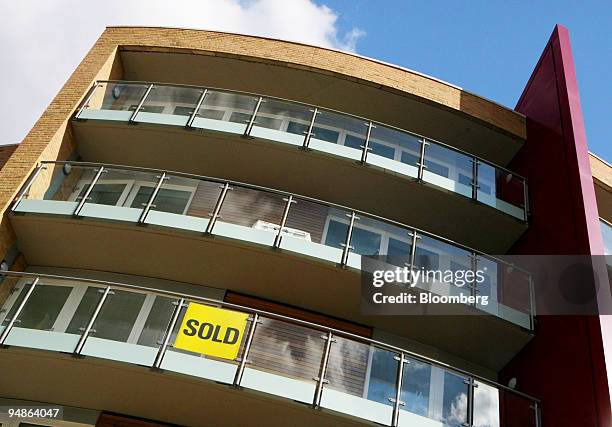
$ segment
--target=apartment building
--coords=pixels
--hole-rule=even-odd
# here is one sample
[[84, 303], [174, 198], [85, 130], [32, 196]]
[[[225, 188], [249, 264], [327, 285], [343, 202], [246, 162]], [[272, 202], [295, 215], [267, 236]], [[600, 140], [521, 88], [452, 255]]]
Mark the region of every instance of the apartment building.
[[[0, 237], [3, 279], [0, 285], [0, 407], [62, 407], [62, 419], [38, 418], [26, 421], [0, 414], [0, 426], [34, 425], [347, 426], [359, 425], [507, 427], [608, 426], [610, 422], [610, 397], [606, 375], [605, 316], [541, 316], [536, 311], [537, 287], [529, 273], [503, 260], [502, 255], [603, 255], [603, 236], [609, 239], [611, 167], [588, 153], [567, 29], [556, 27], [514, 111], [424, 74], [356, 55], [295, 43], [235, 34], [170, 28], [108, 27], [23, 141], [0, 152], [0, 205], [3, 209]], [[364, 315], [361, 305], [363, 259], [385, 255], [408, 268], [486, 268], [486, 281], [459, 292], [489, 297], [491, 305], [459, 305], [452, 313], [399, 316]], [[450, 285], [427, 289], [442, 296], [458, 292]]]

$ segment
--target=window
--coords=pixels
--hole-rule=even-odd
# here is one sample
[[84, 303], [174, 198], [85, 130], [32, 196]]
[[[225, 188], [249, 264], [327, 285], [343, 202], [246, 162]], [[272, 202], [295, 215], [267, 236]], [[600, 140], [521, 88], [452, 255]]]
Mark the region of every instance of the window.
[[[337, 131], [320, 127], [314, 126], [312, 132], [314, 138], [332, 143], [337, 143], [339, 138], [339, 132]], [[287, 132], [300, 135], [306, 135], [310, 124], [305, 124], [293, 121], [288, 123]]]
[[[282, 120], [277, 119], [264, 116], [260, 115], [257, 115], [255, 122], [262, 127], [273, 129], [281, 129], [282, 124]], [[252, 113], [232, 112], [230, 119], [231, 122], [240, 123], [247, 123], [251, 120]]]
[[194, 110], [194, 106], [177, 106], [174, 108], [173, 115], [191, 116]]
[[[128, 185], [124, 183], [110, 183], [98, 182], [91, 191], [87, 203], [101, 204], [106, 205], [118, 205]], [[81, 200], [84, 196], [89, 186], [87, 183], [82, 189], [78, 196], [77, 200]]]
[[[366, 230], [362, 228], [354, 227], [352, 235], [351, 244], [354, 253], [361, 255], [379, 255], [381, 246], [381, 235], [371, 231]], [[330, 220], [326, 237], [325, 242], [326, 245], [339, 248], [343, 248], [343, 244], [345, 243], [348, 230], [348, 224], [342, 223], [335, 220]]]
[[[183, 214], [186, 210], [192, 195], [191, 191], [180, 190], [171, 188], [160, 188], [154, 201], [155, 209], [159, 211], [178, 214]], [[142, 185], [138, 189], [133, 198], [130, 206], [134, 208], [142, 208], [147, 204], [154, 190], [154, 187]]]

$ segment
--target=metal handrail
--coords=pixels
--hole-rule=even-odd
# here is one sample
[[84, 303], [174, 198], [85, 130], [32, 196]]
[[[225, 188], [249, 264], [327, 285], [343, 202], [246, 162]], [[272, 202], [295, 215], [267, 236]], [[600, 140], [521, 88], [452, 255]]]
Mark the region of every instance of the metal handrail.
[[326, 201], [311, 197], [248, 183], [233, 180], [160, 169], [143, 167], [90, 162], [62, 161], [45, 161], [40, 162], [41, 165], [50, 164], [67, 164], [84, 167], [102, 167], [106, 169], [113, 169], [128, 170], [142, 172], [152, 172], [161, 174], [170, 175], [212, 182], [216, 182], [222, 184], [228, 183], [232, 185], [270, 193], [278, 194], [286, 197], [291, 196], [308, 201], [347, 211], [352, 211], [360, 215], [383, 222], [428, 236], [483, 257], [504, 264], [529, 275], [529, 272], [519, 267], [501, 259], [452, 240], [418, 228], [393, 220], [363, 211], [332, 202]]
[[107, 289], [122, 288], [152, 293], [217, 305], [259, 315], [319, 330], [325, 332], [330, 332], [335, 335], [348, 338], [375, 346], [382, 349], [404, 354], [416, 359], [476, 380], [494, 387], [517, 395], [535, 402], [540, 403], [538, 398], [462, 369], [406, 349], [331, 327], [259, 309], [206, 297], [160, 289], [105, 280], [59, 275], [40, 273], [9, 271], [2, 271], [0, 276], [40, 278], [75, 281], [100, 285]]
[[[271, 99], [301, 105], [308, 108], [316, 108], [319, 110], [327, 111], [367, 122], [371, 122], [375, 124], [420, 138], [432, 143], [442, 146], [456, 152], [469, 157], [512, 175], [525, 182], [527, 182], [526, 178], [504, 167], [470, 153], [466, 151], [448, 144], [420, 134], [391, 125], [369, 119], [364, 117], [330, 108], [274, 96], [262, 95], [250, 92], [209, 86], [202, 86], [183, 84], [175, 84], [159, 82], [123, 80], [97, 80], [94, 85], [106, 83], [131, 85], [176, 87], [232, 93], [256, 97], [257, 98], [262, 97], [265, 99]], [[83, 108], [85, 102], [80, 104], [79, 108]]]

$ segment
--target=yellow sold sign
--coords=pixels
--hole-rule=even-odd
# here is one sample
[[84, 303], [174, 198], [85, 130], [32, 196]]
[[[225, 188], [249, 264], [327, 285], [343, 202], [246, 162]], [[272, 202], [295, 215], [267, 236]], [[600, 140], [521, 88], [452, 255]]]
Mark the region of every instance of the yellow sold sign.
[[249, 314], [194, 303], [190, 303], [184, 316], [183, 321], [173, 347], [194, 352], [226, 359], [235, 359], [238, 353]]

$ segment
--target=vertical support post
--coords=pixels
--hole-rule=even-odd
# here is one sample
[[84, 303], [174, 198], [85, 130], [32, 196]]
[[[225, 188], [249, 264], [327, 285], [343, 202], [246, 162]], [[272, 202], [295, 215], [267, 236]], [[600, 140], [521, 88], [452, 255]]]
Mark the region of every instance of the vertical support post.
[[324, 384], [330, 382], [324, 378], [325, 376], [329, 360], [331, 345], [335, 341], [330, 330], [327, 335], [321, 335], [321, 338], [327, 340], [322, 358], [322, 361], [319, 374], [319, 377], [313, 378], [317, 383], [313, 400], [313, 407], [317, 408], [320, 406], [323, 388]]
[[11, 208], [11, 212], [14, 212], [19, 204], [25, 196], [29, 191], [37, 178], [40, 174], [46, 167], [44, 164], [40, 164], [34, 172], [20, 193], [17, 199]]
[[231, 190], [229, 183], [225, 183], [222, 187], [222, 190], [219, 196], [212, 214], [211, 213], [211, 218], [208, 223], [205, 231], [204, 232], [205, 235], [211, 235], [215, 224], [217, 220], [220, 216], [219, 214], [223, 203], [226, 197], [228, 191]]
[[[478, 268], [478, 256], [476, 252], [472, 251], [470, 254], [471, 260], [470, 258], [471, 269], [474, 273], [474, 277], [477, 277], [476, 273]], [[476, 280], [474, 278], [474, 280], [470, 286], [471, 288], [471, 295], [473, 296], [477, 296], [478, 292], [478, 285]], [[476, 302], [474, 302], [472, 306], [476, 306]]]
[[319, 114], [318, 108], [315, 107], [313, 110], [309, 110], [313, 113], [309, 124], [308, 129], [305, 133], [305, 137], [304, 139], [302, 148], [306, 150], [309, 146], [310, 141], [313, 135], [313, 130], [317, 115], [318, 114]]
[[207, 94], [208, 94], [208, 89], [204, 89], [201, 94], [194, 109], [187, 122], [186, 127], [189, 128], [193, 128], [193, 123], [198, 114], [199, 110], [201, 107]]
[[83, 103], [75, 116], [75, 119], [78, 120], [85, 109], [87, 109], [92, 98], [100, 84], [99, 82], [95, 82], [94, 84], [87, 95]]
[[83, 332], [75, 349], [73, 353], [76, 356], [80, 355], [82, 351], [86, 341], [92, 330], [94, 324], [104, 303], [108, 296], [111, 292], [111, 287], [107, 286], [103, 292], [102, 296], [95, 309], [93, 314]]
[[135, 123], [135, 120], [145, 101], [154, 86], [153, 84], [150, 84], [143, 95], [140, 101], [135, 110], [127, 122], [132, 124]]
[[366, 136], [363, 147], [362, 146], [363, 149], [361, 157], [361, 163], [364, 164], [366, 163], [369, 149], [369, 143], [372, 129], [376, 127], [372, 124], [372, 121], [370, 121], [364, 124], [367, 126]]
[[177, 323], [181, 310], [185, 304], [185, 298], [181, 298], [175, 302], [176, 305], [169, 323], [168, 324], [164, 334], [164, 337], [155, 359], [152, 368], [157, 369], [161, 369], [163, 358], [169, 345], [172, 333]]
[[399, 424], [399, 416], [400, 406], [404, 406], [406, 404], [401, 401], [401, 393], [403, 382], [404, 363], [410, 363], [405, 357], [403, 352], [398, 356], [393, 357], [399, 362], [396, 383], [396, 393], [394, 398], [389, 398], [387, 399], [395, 405], [393, 405], [392, 424], [391, 422], [392, 427], [397, 427]]
[[151, 208], [156, 206], [153, 203], [159, 192], [159, 191], [165, 180], [170, 179], [166, 176], [166, 172], [164, 172], [158, 177], [158, 181], [147, 203], [143, 204], [144, 208], [138, 220], [138, 224], [144, 224]]
[[345, 242], [342, 246], [343, 246], [343, 251], [341, 259], [341, 263], [340, 263], [342, 267], [346, 267], [348, 260], [350, 250], [354, 248], [350, 245], [355, 221], [359, 219], [356, 215], [354, 211], [352, 211], [351, 214], [346, 214], [350, 219], [349, 225]]
[[426, 170], [425, 161], [425, 153], [426, 145], [429, 145], [428, 144], [424, 138], [421, 141], [420, 153], [419, 156], [420, 156], [418, 166], [418, 172], [417, 179], [420, 181], [424, 180], [423, 179], [423, 173], [425, 168]]
[[530, 273], [529, 275], [528, 273], [529, 292], [530, 302], [530, 328], [532, 332], [535, 330], [536, 303], [535, 295], [535, 291], [533, 283], [533, 278]]
[[29, 299], [37, 285], [39, 281], [39, 277], [36, 277], [32, 283], [30, 284], [30, 288], [27, 292], [14, 314], [11, 318], [0, 336], [0, 346], [4, 345], [5, 341], [12, 329], [14, 325], [17, 321], [18, 316], [20, 315], [25, 305]]
[[289, 195], [288, 198], [282, 199], [286, 202], [278, 232], [275, 238], [273, 245], [274, 248], [279, 248], [281, 243], [282, 237], [282, 232], [285, 227], [287, 219], [291, 204], [296, 203], [293, 199], [293, 195]]
[[252, 113], [250, 120], [249, 120], [243, 136], [245, 137], [249, 137], [253, 127], [255, 123], [256, 115], [257, 115], [260, 108], [261, 104], [263, 101], [263, 97], [260, 96], [257, 100], [256, 104]]
[[535, 418], [535, 427], [541, 427], [541, 415], [540, 406], [538, 402], [536, 401], [535, 400], [533, 406]]
[[239, 365], [235, 375], [233, 385], [237, 387], [240, 385], [246, 366], [248, 362], [248, 357], [252, 343], [256, 327], [259, 322], [259, 315], [256, 313], [254, 313], [249, 331], [243, 352], [243, 354], [239, 361]]
[[478, 183], [478, 179], [479, 163], [477, 158], [475, 157], [471, 158], [472, 164], [472, 199], [477, 201], [478, 197], [478, 190], [479, 186]]
[[83, 207], [90, 195], [94, 187], [99, 179], [101, 175], [105, 170], [102, 165], [98, 170], [92, 181], [89, 185], [86, 192], [83, 196], [76, 208], [72, 216], [78, 217], [83, 208]]
[[474, 378], [470, 377], [463, 381], [468, 385], [467, 408], [467, 419], [465, 425], [468, 427], [472, 427], [474, 422], [474, 389], [479, 386], [475, 383]]
[[528, 223], [529, 213], [529, 202], [528, 185], [526, 179], [523, 179], [523, 185], [524, 205], [524, 221]]

